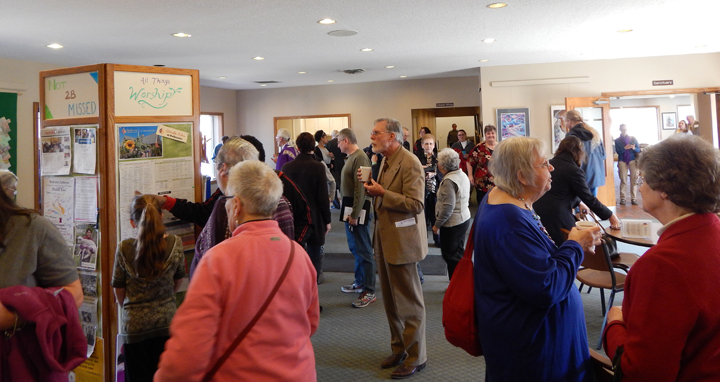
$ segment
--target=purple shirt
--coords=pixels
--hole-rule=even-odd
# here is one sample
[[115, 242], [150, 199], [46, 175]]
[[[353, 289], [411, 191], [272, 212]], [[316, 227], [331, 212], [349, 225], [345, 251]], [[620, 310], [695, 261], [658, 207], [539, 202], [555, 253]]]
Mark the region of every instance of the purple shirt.
[[298, 153], [296, 148], [289, 145], [290, 144], [285, 144], [281, 149], [278, 156], [276, 164], [276, 171], [280, 171], [285, 163], [289, 162], [295, 159]]

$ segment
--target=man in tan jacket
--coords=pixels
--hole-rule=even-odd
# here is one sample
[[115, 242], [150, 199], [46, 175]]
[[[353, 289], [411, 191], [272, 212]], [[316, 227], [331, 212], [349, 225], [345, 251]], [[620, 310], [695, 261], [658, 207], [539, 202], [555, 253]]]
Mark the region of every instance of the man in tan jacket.
[[384, 154], [377, 182], [373, 181], [365, 185], [366, 192], [375, 197], [376, 222], [374, 236], [374, 248], [384, 304], [390, 328], [392, 355], [382, 362], [382, 368], [398, 367], [390, 376], [395, 379], [409, 378], [426, 366], [425, 320], [426, 316], [422, 290], [417, 271], [417, 263], [427, 256], [428, 247], [424, 210], [424, 171], [417, 157], [408, 151], [402, 149], [403, 131], [399, 122], [389, 118], [377, 119], [371, 134], [372, 152]]

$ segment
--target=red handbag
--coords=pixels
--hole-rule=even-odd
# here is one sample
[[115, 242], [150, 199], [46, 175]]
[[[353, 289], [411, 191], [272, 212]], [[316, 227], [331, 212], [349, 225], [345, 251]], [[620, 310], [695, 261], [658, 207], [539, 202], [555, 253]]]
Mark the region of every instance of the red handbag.
[[476, 356], [483, 355], [476, 318], [474, 295], [474, 279], [472, 258], [474, 250], [474, 223], [473, 223], [463, 257], [457, 265], [443, 300], [443, 313], [442, 322], [445, 332], [446, 339], [453, 345], [461, 348], [471, 355]]

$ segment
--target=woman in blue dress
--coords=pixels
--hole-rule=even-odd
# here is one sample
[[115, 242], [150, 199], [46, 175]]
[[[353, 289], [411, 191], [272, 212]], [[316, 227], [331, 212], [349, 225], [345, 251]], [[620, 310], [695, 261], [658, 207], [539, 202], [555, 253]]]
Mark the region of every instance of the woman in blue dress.
[[600, 227], [582, 230], [573, 228], [567, 241], [558, 248], [552, 241], [532, 208], [533, 203], [550, 190], [552, 165], [547, 160], [542, 142], [534, 138], [517, 137], [504, 140], [498, 144], [489, 165], [495, 179], [495, 187], [480, 205], [476, 216], [474, 265], [475, 287], [475, 298], [479, 331], [486, 362], [486, 381], [593, 381], [582, 302], [574, 281], [585, 251], [592, 251], [600, 238]]

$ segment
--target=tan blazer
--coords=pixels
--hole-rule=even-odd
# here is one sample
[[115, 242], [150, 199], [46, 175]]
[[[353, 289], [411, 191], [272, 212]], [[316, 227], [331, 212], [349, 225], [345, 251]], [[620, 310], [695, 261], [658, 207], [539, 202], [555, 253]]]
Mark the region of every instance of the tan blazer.
[[[376, 252], [380, 250], [388, 263], [397, 265], [418, 262], [426, 257], [428, 250], [426, 224], [424, 212], [424, 200], [425, 184], [424, 171], [417, 157], [401, 146], [390, 158], [385, 157], [382, 161], [378, 178], [381, 185], [386, 191], [384, 197], [377, 197], [374, 204], [377, 218], [375, 226], [375, 237], [382, 235], [380, 242], [381, 248], [375, 248]], [[396, 223], [408, 220], [412, 221], [408, 226], [398, 227]], [[386, 161], [388, 167], [384, 170]]]

